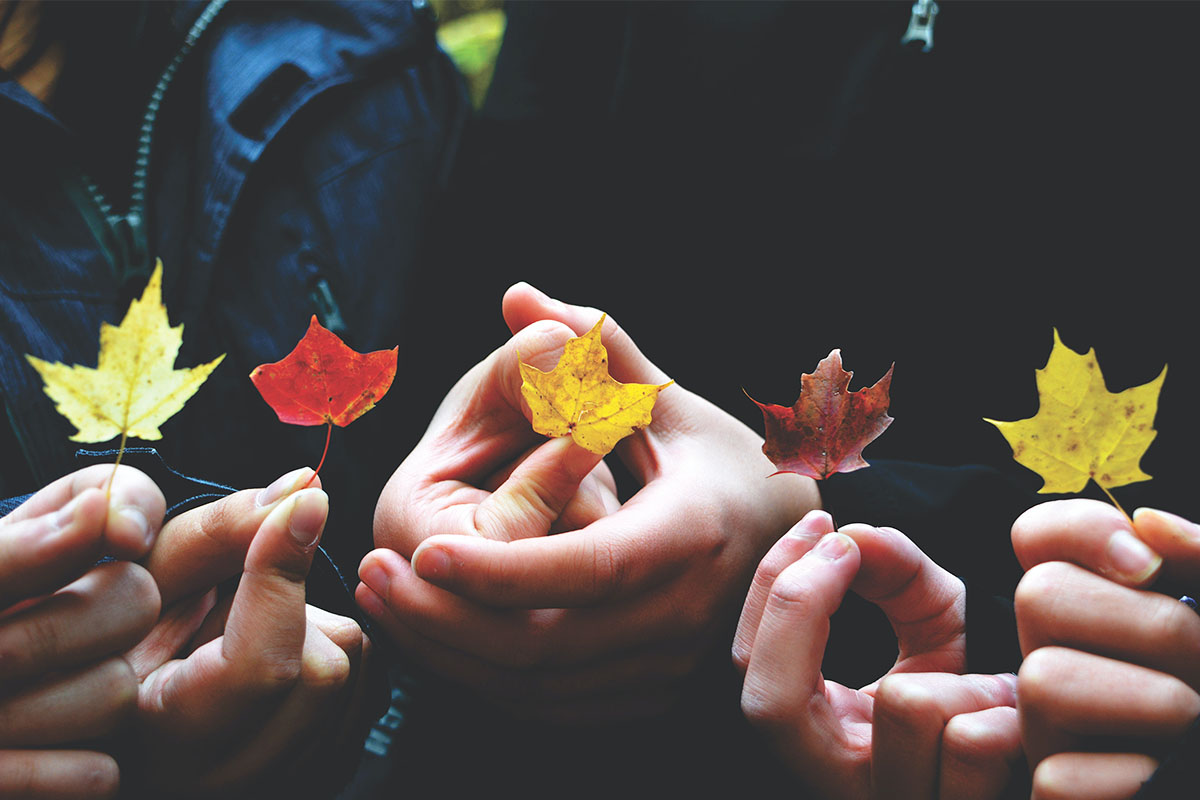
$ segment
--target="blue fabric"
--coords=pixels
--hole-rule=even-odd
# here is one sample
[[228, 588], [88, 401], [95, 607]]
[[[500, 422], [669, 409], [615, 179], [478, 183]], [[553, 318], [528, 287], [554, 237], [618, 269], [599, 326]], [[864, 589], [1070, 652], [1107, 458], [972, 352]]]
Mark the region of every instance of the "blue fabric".
[[[325, 431], [282, 425], [246, 380], [254, 365], [283, 358], [303, 333], [313, 312], [328, 318], [331, 298], [346, 343], [360, 350], [401, 347], [401, 367], [414, 346], [405, 329], [412, 277], [421, 269], [424, 224], [444, 179], [466, 109], [465, 91], [449, 60], [435, 46], [431, 22], [409, 3], [352, 3], [231, 4], [222, 9], [175, 75], [160, 112], [151, 157], [148, 220], [151, 253], [165, 262], [164, 297], [173, 324], [185, 324], [179, 366], [190, 366], [226, 352], [226, 360], [182, 412], [163, 426], [164, 440], [155, 444], [169, 463], [184, 472], [236, 487], [262, 486], [294, 467], [317, 463]], [[7, 413], [0, 497], [28, 493], [75, 468], [73, 427], [56, 413], [24, 355], [95, 366], [100, 322], [116, 323], [144, 284], [140, 278], [121, 285], [81, 211], [77, 182], [90, 165], [80, 162], [81, 136], [0, 72], [0, 115], [7, 139], [0, 160], [5, 180], [0, 190], [0, 391]], [[370, 543], [374, 498], [429, 416], [422, 398], [420, 416], [407, 413], [402, 385], [372, 413], [336, 433], [321, 478], [332, 499], [326, 546], [351, 574]], [[180, 39], [205, 3], [184, 3], [169, 16], [170, 30], [148, 30], [144, 36]]]

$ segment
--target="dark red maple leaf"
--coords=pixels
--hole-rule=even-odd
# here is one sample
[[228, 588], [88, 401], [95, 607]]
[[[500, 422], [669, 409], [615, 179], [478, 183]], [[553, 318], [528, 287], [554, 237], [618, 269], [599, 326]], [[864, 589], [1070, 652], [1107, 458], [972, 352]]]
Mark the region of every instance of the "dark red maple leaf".
[[862, 449], [881, 434], [893, 420], [887, 414], [890, 383], [894, 366], [873, 386], [852, 392], [847, 389], [853, 373], [843, 370], [839, 349], [834, 349], [829, 356], [820, 361], [813, 373], [802, 375], [800, 395], [792, 408], [761, 403], [751, 398], [763, 412], [765, 428], [764, 454], [777, 466], [777, 472], [793, 472], [820, 480], [839, 472], [850, 472], [870, 465], [861, 456]]
[[316, 471], [320, 470], [327, 452], [332, 425], [344, 427], [372, 408], [391, 386], [397, 368], [398, 348], [361, 353], [349, 348], [338, 336], [321, 326], [314, 314], [306, 332], [291, 353], [278, 362], [258, 365], [249, 376], [264, 399], [284, 423], [308, 426], [324, 424], [328, 426], [326, 447]]

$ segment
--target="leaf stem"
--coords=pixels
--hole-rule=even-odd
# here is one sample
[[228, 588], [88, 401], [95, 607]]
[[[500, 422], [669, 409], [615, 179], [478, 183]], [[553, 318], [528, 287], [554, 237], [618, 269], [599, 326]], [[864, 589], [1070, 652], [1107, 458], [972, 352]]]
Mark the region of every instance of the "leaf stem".
[[1096, 484], [1105, 494], [1112, 503], [1126, 518], [1132, 527], [1133, 522], [1130, 516], [1107, 488], [1097, 482]]
[[327, 435], [324, 449], [319, 463], [313, 474], [303, 488], [307, 488], [316, 478], [323, 465], [327, 455], [331, 438], [333, 424], [331, 419], [327, 423]]
[[111, 490], [117, 470], [123, 456], [127, 439], [127, 432], [122, 432], [117, 455], [112, 472], [107, 483], [106, 492], [106, 503], [111, 499]]

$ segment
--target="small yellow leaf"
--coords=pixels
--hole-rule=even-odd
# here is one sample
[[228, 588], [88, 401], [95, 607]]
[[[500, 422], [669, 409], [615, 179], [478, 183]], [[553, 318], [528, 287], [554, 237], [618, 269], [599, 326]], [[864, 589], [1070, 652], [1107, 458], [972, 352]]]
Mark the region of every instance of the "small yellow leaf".
[[1041, 493], [1071, 493], [1081, 491], [1091, 478], [1105, 490], [1150, 478], [1138, 464], [1157, 433], [1152, 426], [1167, 367], [1151, 382], [1116, 393], [1108, 393], [1093, 349], [1082, 355], [1063, 345], [1055, 329], [1053, 347], [1045, 368], [1035, 371], [1041, 406], [1033, 418], [1011, 422], [988, 421], [998, 427], [1013, 449], [1015, 460], [1044, 477]]
[[157, 427], [179, 411], [223, 358], [223, 354], [211, 362], [189, 369], [173, 369], [182, 340], [182, 324], [171, 329], [161, 297], [162, 265], [160, 260], [140, 299], [133, 300], [120, 326], [101, 323], [98, 363], [97, 368], [48, 362], [30, 355], [25, 356], [42, 377], [46, 394], [56, 403], [57, 410], [79, 429], [70, 440], [81, 442], [104, 442], [121, 435], [154, 441], [162, 437]]
[[606, 317], [602, 317], [586, 335], [567, 340], [562, 358], [551, 372], [545, 372], [521, 362], [522, 394], [533, 413], [532, 426], [536, 432], [553, 437], [571, 436], [576, 443], [593, 453], [604, 455], [611, 451], [621, 439], [650, 424], [652, 411], [658, 392], [671, 384], [622, 384], [609, 376], [606, 350], [601, 343], [601, 327]]

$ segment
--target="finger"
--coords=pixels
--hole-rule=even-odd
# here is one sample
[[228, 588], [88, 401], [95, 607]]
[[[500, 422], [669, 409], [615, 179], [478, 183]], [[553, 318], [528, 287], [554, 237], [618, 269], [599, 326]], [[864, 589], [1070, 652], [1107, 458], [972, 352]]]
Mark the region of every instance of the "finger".
[[824, 697], [824, 684], [820, 671], [830, 627], [829, 619], [846, 594], [861, 562], [855, 541], [840, 533], [830, 533], [821, 538], [814, 548], [781, 572], [770, 589], [757, 631], [742, 688], [742, 709], [751, 721], [801, 756], [802, 763], [819, 762], [842, 740], [840, 724], [831, 719], [826, 703], [813, 701]]
[[1036, 565], [1022, 578], [1015, 595], [1015, 607], [1022, 652], [1027, 654], [1045, 646], [1058, 645], [1140, 665], [1178, 677], [1194, 689], [1200, 691], [1200, 615], [1178, 600], [1153, 592], [1141, 591], [1120, 585], [1077, 566], [1060, 561]]
[[[576, 491], [550, 527], [550, 533], [557, 533], [582, 528], [600, 518], [616, 511], [621, 506], [612, 472], [604, 461], [600, 460], [596, 467], [588, 473], [580, 483]], [[528, 450], [499, 472], [489, 477], [481, 488], [492, 493], [500, 488], [518, 466], [525, 462], [527, 458], [546, 442], [542, 442], [538, 446]]]
[[104, 800], [115, 796], [119, 787], [119, 770], [116, 762], [110, 755], [96, 752], [56, 750], [45, 751], [29, 750], [0, 751], [0, 797], [33, 800]]
[[171, 659], [177, 656], [188, 642], [192, 640], [216, 603], [217, 594], [214, 590], [179, 601], [164, 612], [148, 635], [124, 655], [140, 681]]
[[110, 732], [126, 719], [133, 709], [137, 693], [136, 677], [127, 662], [120, 658], [112, 658], [103, 662], [74, 672], [59, 674], [44, 682], [0, 701], [0, 747], [37, 747], [96, 738]]
[[102, 556], [104, 547], [103, 526], [106, 508], [103, 492], [94, 488], [85, 491], [57, 511], [15, 522], [0, 529], [0, 610], [24, 600], [52, 593], [82, 574]]
[[653, 592], [628, 601], [571, 610], [569, 614], [558, 608], [518, 609], [495, 609], [435, 587], [417, 577], [403, 557], [391, 550], [379, 549], [367, 555], [360, 566], [360, 578], [389, 616], [401, 619], [410, 630], [491, 664], [512, 669], [552, 668], [584, 664], [604, 658], [612, 652], [625, 653], [659, 643], [700, 638], [680, 623], [676, 603]]
[[304, 754], [296, 750], [312, 740], [323, 741], [322, 736], [314, 737], [312, 732], [328, 722], [343, 704], [337, 701], [345, 695], [354, 666], [344, 650], [323, 633], [319, 624], [307, 622], [300, 674], [281, 705], [267, 719], [259, 721], [248, 730], [243, 746], [233, 749], [231, 758], [204, 776], [209, 785], [241, 785], [266, 772], [271, 765], [289, 761], [293, 763]]
[[899, 659], [904, 671], [961, 672], [964, 666], [965, 652], [965, 589], [961, 581], [931, 560], [905, 535], [894, 529], [855, 524], [842, 527], [841, 531], [854, 540], [862, 555], [862, 565], [852, 587], [855, 592], [879, 607], [888, 618], [898, 637]]
[[1068, 499], [1041, 504], [1026, 511], [1016, 520], [1012, 528], [1012, 540], [1015, 554], [1026, 571], [1036, 564], [1053, 561], [1071, 562], [1126, 585], [1143, 586], [1153, 581], [1162, 565], [1162, 556], [1152, 550], [1136, 536], [1124, 515], [1111, 505], [1088, 499]]
[[[665, 646], [635, 647], [615, 654], [610, 651], [582, 664], [561, 667], [525, 663], [508, 664], [482, 658], [423, 634], [396, 615], [364, 584], [360, 584], [355, 596], [361, 606], [406, 658], [415, 661], [440, 676], [464, 687], [519, 718], [559, 722], [601, 721], [651, 715], [663, 712], [678, 699], [684, 677], [694, 674], [698, 653]], [[544, 610], [566, 616], [572, 611]]]
[[1144, 754], [1104, 753], [1060, 753], [1049, 757], [1036, 766], [1032, 778], [1032, 800], [1127, 800], [1135, 795], [1159, 766], [1156, 760]]
[[265, 712], [290, 689], [301, 674], [306, 629], [305, 580], [328, 513], [328, 497], [319, 489], [302, 489], [276, 505], [263, 522], [246, 555], [244, 570], [230, 610], [223, 636], [198, 648], [185, 662], [171, 662], [143, 682], [140, 706], [161, 711], [159, 725], [185, 724], [194, 730], [218, 730], [236, 720]]
[[87, 517], [89, 521], [100, 525], [104, 535], [103, 553], [114, 557], [132, 559], [139, 558], [148, 551], [161, 525], [165, 511], [165, 500], [160, 490], [148, 476], [133, 467], [98, 464], [82, 469], [63, 477], [44, 487], [22, 505], [0, 520], [0, 530], [9, 525], [56, 512], [90, 489], [102, 489], [107, 499], [105, 513], [98, 518]]
[[490, 494], [479, 487], [513, 462], [514, 458], [545, 439], [531, 429], [523, 408], [519, 361], [550, 370], [556, 362], [571, 331], [560, 323], [544, 322], [523, 330], [464, 375], [446, 396], [420, 442], [391, 476], [377, 503], [374, 527], [376, 544], [394, 549], [409, 558], [419, 542], [438, 533], [477, 534], [476, 509]]
[[[941, 673], [891, 673], [881, 680], [875, 693], [872, 739], [871, 773], [872, 797], [909, 798], [924, 800], [938, 795], [941, 751], [947, 725], [954, 717], [998, 706], [1014, 706], [1016, 701], [1015, 678], [997, 675], [956, 675]], [[1007, 752], [991, 755], [997, 760], [1007, 764]]]
[[551, 536], [502, 542], [474, 536], [435, 536], [419, 544], [411, 559], [416, 575], [435, 585], [478, 602], [497, 607], [547, 608], [589, 606], [638, 594], [678, 573], [695, 555], [695, 540], [683, 534], [657, 536], [650, 547], [644, 540], [645, 531], [679, 531], [679, 504], [669, 480], [645, 487], [616, 514], [601, 519], [584, 529]]
[[479, 504], [475, 512], [475, 528], [483, 536], [504, 541], [546, 535], [579, 488], [581, 482], [600, 463], [601, 457], [577, 445], [569, 438], [558, 438], [546, 442], [515, 468], [509, 478]]
[[1085, 741], [1117, 736], [1144, 739], [1148, 746], [1181, 736], [1200, 714], [1200, 696], [1179, 679], [1150, 669], [1066, 648], [1046, 647], [1030, 653], [1025, 659], [1019, 673], [1020, 710], [1023, 741], [1031, 764], [1053, 753], [1090, 749], [1080, 745]]
[[812, 548], [821, 537], [834, 531], [832, 517], [824, 511], [814, 510], [808, 514], [771, 548], [758, 566], [747, 595], [734, 637], [732, 648], [733, 661], [738, 670], [744, 676], [749, 660], [758, 626], [772, 586], [778, 576], [786, 567], [800, 558]]
[[1139, 508], [1133, 512], [1134, 527], [1137, 537], [1165, 559], [1164, 572], [1175, 579], [1194, 582], [1200, 577], [1200, 526], [1179, 516], [1155, 509]]
[[93, 663], [130, 648], [151, 630], [159, 613], [158, 592], [153, 580], [142, 567], [126, 562], [114, 562], [97, 566], [81, 578], [40, 603], [0, 620], [0, 684]]
[[[583, 335], [595, 325], [601, 314], [598, 310], [564, 303], [554, 299], [526, 283], [518, 283], [507, 290], [501, 303], [506, 323], [514, 333], [539, 320], [556, 320], [569, 326], [577, 336]], [[623, 382], [664, 384], [671, 379], [643, 355], [631, 339], [611, 317], [606, 317], [600, 337], [609, 354], [610, 368], [614, 378]]]
[[939, 800], [986, 800], [1003, 796], [1006, 789], [1012, 781], [1022, 757], [1018, 713], [1013, 706], [998, 706], [975, 712], [960, 714], [950, 719], [943, 732], [939, 784]]
[[183, 597], [205, 591], [242, 571], [248, 548], [264, 520], [284, 499], [308, 483], [313, 471], [305, 467], [285, 474], [264, 489], [243, 490], [182, 514], [167, 524], [145, 564], [159, 585], [164, 605], [169, 606]]

